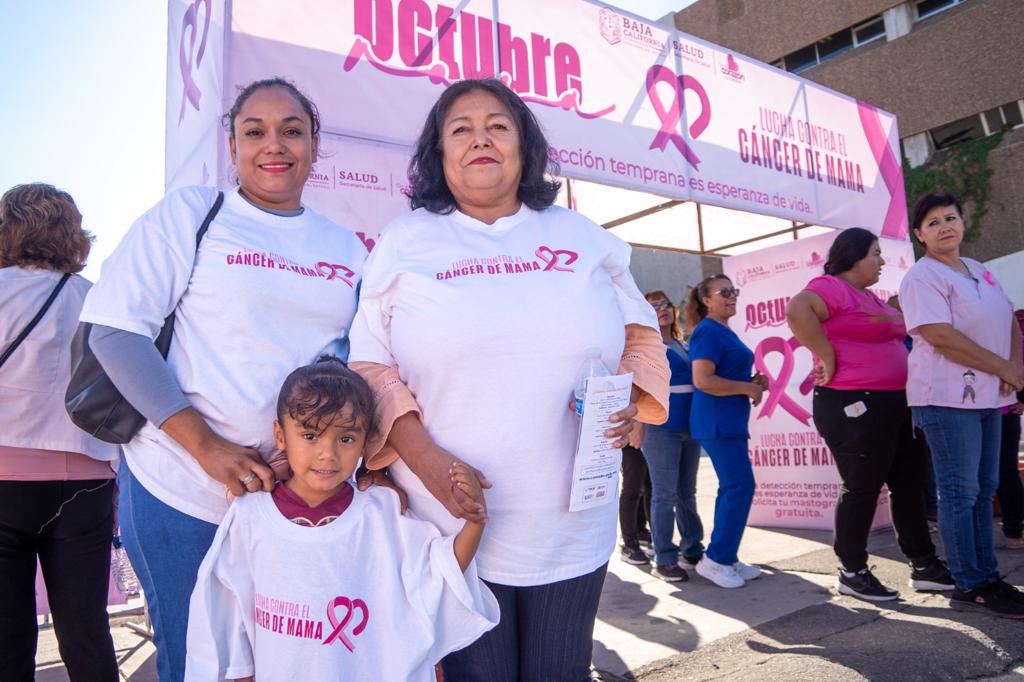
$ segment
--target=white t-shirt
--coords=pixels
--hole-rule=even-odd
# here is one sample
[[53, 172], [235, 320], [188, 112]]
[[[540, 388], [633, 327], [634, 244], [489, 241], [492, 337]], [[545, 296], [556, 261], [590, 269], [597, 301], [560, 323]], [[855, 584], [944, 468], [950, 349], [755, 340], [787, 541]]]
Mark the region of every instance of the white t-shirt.
[[499, 622], [497, 600], [477, 577], [472, 563], [464, 575], [453, 553], [453, 537], [442, 536], [433, 524], [400, 515], [396, 494], [374, 487], [365, 493], [356, 491], [349, 509], [331, 523], [316, 527], [300, 526], [286, 519], [277, 509], [270, 494], [260, 493], [237, 499], [223, 521], [200, 568], [191, 600], [187, 641], [186, 681], [204, 682], [253, 676], [262, 682], [289, 680], [406, 682], [434, 680], [434, 664], [448, 653], [465, 647]]
[[[80, 319], [156, 338], [166, 317], [177, 306], [175, 326], [167, 361], [187, 399], [218, 434], [239, 445], [255, 448], [268, 460], [275, 450], [272, 427], [279, 390], [287, 373], [314, 360], [321, 351], [334, 351], [346, 336], [356, 305], [356, 294], [367, 250], [355, 235], [305, 207], [303, 214], [287, 218], [259, 210], [234, 191], [226, 193], [224, 202], [195, 255], [195, 234], [216, 197], [215, 188], [191, 187], [172, 192], [136, 221], [112, 255], [103, 264], [100, 279], [87, 296]], [[149, 422], [123, 450], [133, 473], [150, 493], [181, 512], [211, 523], [218, 523], [228, 509], [224, 485], [210, 478], [182, 447]]]
[[[605, 365], [615, 372], [623, 350], [626, 324], [635, 323], [657, 328], [655, 314], [636, 286], [628, 269], [630, 246], [579, 214], [555, 206], [538, 212], [524, 206], [516, 214], [487, 225], [459, 212], [440, 216], [421, 209], [395, 220], [386, 228], [366, 265], [359, 311], [353, 323], [351, 359], [393, 365], [418, 401], [427, 431], [440, 446], [482, 471], [494, 485], [486, 494], [490, 520], [477, 559], [482, 578], [513, 587], [546, 584], [590, 573], [608, 560], [615, 544], [616, 502], [582, 512], [567, 512], [578, 423], [568, 406], [587, 347], [600, 347]], [[391, 467], [397, 482], [408, 494], [411, 508], [450, 534], [462, 523], [451, 516], [401, 460]]]
[[[114, 461], [118, 454], [117, 446], [93, 438], [72, 424], [65, 410], [64, 397], [70, 377], [70, 344], [78, 325], [78, 316], [91, 282], [78, 275], [72, 275], [38, 324], [15, 350], [0, 370], [0, 445], [45, 450], [79, 453], [101, 461]], [[62, 273], [49, 270], [18, 267], [0, 267], [0, 352], [6, 348], [38, 312], [62, 276]]]

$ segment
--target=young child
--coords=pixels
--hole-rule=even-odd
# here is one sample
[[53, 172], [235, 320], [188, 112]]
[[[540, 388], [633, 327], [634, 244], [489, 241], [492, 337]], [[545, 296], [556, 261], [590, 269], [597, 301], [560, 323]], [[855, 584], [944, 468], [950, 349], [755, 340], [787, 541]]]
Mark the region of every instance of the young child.
[[[190, 605], [186, 680], [200, 682], [257, 678], [261, 682], [281, 680], [434, 680], [434, 664], [448, 653], [467, 646], [498, 623], [498, 602], [477, 576], [472, 560], [482, 535], [483, 524], [467, 522], [455, 537], [443, 537], [433, 524], [401, 515], [398, 498], [391, 490], [375, 487], [361, 493], [348, 483], [374, 430], [374, 401], [370, 387], [336, 358], [323, 355], [317, 362], [291, 372], [280, 391], [274, 428], [277, 447], [286, 454], [293, 476], [270, 494], [248, 494], [234, 501], [201, 565]], [[451, 481], [483, 505], [484, 499], [477, 478], [460, 462], [451, 471]]]

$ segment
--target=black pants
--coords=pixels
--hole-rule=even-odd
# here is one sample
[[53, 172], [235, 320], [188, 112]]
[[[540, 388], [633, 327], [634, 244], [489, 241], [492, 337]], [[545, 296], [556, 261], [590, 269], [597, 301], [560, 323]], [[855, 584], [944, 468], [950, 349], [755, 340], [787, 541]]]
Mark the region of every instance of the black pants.
[[113, 521], [113, 480], [28, 482], [0, 480], [0, 681], [12, 682], [33, 681], [37, 636], [35, 581], [37, 556], [41, 565], [60, 653], [72, 682], [88, 681], [113, 682], [119, 679], [106, 608]]
[[622, 451], [622, 488], [619, 505], [619, 521], [623, 544], [630, 547], [638, 547], [638, 533], [646, 527], [650, 519], [651, 485], [647, 467], [643, 453], [638, 449], [627, 445]]
[[1020, 538], [1024, 532], [1024, 486], [1021, 482], [1018, 460], [1018, 451], [1021, 435], [1021, 416], [1010, 413], [1002, 416], [1002, 435], [999, 465], [999, 483], [997, 494], [1002, 512], [1002, 531], [1006, 538]]
[[[901, 551], [914, 563], [923, 563], [935, 556], [935, 548], [930, 536], [926, 513], [926, 495], [929, 461], [929, 453], [922, 434], [915, 435], [904, 391], [864, 391], [815, 388], [813, 402], [814, 424], [832, 452], [842, 482], [835, 511], [834, 549], [845, 570], [856, 571], [866, 567], [868, 558], [866, 546], [881, 487], [884, 483], [889, 487], [891, 516]], [[856, 417], [849, 416], [844, 410], [861, 402], [867, 411]]]

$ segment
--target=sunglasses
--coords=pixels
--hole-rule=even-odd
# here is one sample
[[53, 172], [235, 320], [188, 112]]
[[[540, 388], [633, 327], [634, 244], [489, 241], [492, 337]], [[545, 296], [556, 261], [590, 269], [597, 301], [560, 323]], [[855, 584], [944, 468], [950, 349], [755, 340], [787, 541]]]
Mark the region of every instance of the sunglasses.
[[738, 297], [740, 293], [740, 288], [731, 287], [726, 287], [712, 293], [713, 296], [716, 293], [721, 295], [723, 298], [727, 298]]
[[672, 309], [673, 307], [672, 303], [667, 301], [662, 300], [661, 302], [651, 304], [654, 310], [658, 311]]

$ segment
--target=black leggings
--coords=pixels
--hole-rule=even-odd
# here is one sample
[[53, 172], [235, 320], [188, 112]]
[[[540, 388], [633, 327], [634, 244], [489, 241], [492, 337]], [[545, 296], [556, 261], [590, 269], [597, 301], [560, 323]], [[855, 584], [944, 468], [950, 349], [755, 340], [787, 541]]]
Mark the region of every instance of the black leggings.
[[[929, 454], [923, 435], [913, 429], [905, 391], [884, 391], [838, 390], [821, 387], [814, 390], [813, 413], [815, 425], [831, 450], [842, 481], [835, 511], [834, 549], [845, 570], [856, 571], [866, 567], [868, 558], [866, 546], [882, 484], [889, 487], [891, 514], [900, 548], [906, 557], [916, 563], [926, 562], [936, 555], [927, 523], [926, 506]], [[849, 416], [845, 410], [861, 402], [866, 411], [855, 417]]]
[[0, 481], [0, 681], [12, 682], [33, 681], [37, 636], [35, 581], [37, 557], [42, 568], [60, 654], [72, 682], [90, 681], [113, 682], [119, 679], [106, 608], [113, 523], [113, 480], [87, 480], [83, 481]]

